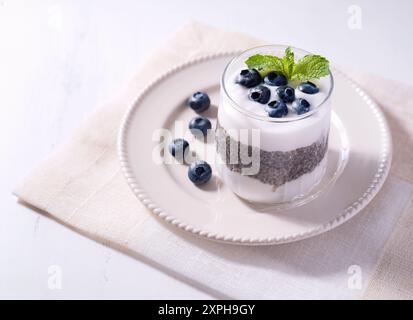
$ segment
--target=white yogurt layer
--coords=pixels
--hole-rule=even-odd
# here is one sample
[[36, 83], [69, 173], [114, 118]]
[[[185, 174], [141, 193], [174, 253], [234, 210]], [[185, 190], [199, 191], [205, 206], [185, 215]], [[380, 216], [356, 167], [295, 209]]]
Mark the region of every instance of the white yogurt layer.
[[258, 129], [260, 132], [260, 139], [259, 148], [266, 151], [291, 151], [303, 147], [308, 146], [315, 142], [319, 141], [328, 134], [330, 125], [330, 117], [331, 105], [328, 99], [319, 110], [308, 117], [286, 122], [275, 122], [256, 119], [241, 112], [233, 106], [233, 102], [223, 95], [221, 101], [218, 111], [218, 120], [220, 124], [234, 140], [239, 141], [239, 137], [235, 134], [243, 130], [253, 131], [250, 129]]
[[[226, 89], [228, 94], [236, 104], [246, 111], [255, 114], [255, 115], [269, 118], [268, 114], [265, 110], [266, 104], [262, 104], [249, 99], [249, 91], [250, 89], [236, 83], [235, 81], [238, 75], [241, 70], [237, 70], [232, 76], [228, 77], [228, 81], [226, 83]], [[306, 100], [310, 103], [310, 111], [318, 108], [323, 101], [325, 100], [329, 93], [330, 87], [330, 81], [329, 77], [324, 77], [320, 79], [312, 81], [319, 88], [319, 92], [314, 94], [307, 94], [297, 89], [300, 82], [290, 82], [288, 85], [295, 89], [295, 94], [296, 98], [302, 98]], [[269, 102], [276, 100], [280, 100], [276, 92], [278, 86], [270, 86], [264, 83], [260, 84], [270, 89], [271, 95]], [[288, 114], [280, 119], [292, 119], [300, 117], [292, 108], [291, 103], [286, 103], [289, 110]]]

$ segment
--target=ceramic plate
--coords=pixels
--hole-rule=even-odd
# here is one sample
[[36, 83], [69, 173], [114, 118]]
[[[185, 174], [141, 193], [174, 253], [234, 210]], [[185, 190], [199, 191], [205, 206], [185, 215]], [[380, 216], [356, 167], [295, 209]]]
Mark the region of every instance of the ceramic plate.
[[[222, 53], [197, 59], [170, 70], [146, 88], [138, 97], [125, 116], [119, 135], [119, 150], [121, 165], [128, 183], [138, 199], [157, 216], [179, 228], [205, 238], [237, 244], [261, 245], [291, 242], [314, 236], [334, 228], [352, 217], [365, 207], [379, 191], [389, 171], [391, 160], [391, 138], [385, 118], [371, 98], [341, 73], [334, 71], [335, 85], [332, 101], [333, 110], [329, 143], [327, 171], [323, 180], [310, 195], [293, 206], [276, 206], [254, 205], [240, 199], [221, 183], [214, 170], [214, 177], [204, 187], [196, 187], [187, 178], [187, 166], [176, 163], [167, 165], [156, 160], [159, 144], [157, 140], [161, 128], [171, 130], [173, 137], [182, 137], [181, 124], [186, 128], [188, 121], [196, 114], [184, 104], [186, 100], [194, 91], [206, 91], [211, 97], [212, 105], [205, 115], [211, 119], [214, 126], [219, 98], [219, 82], [225, 66], [236, 53]], [[185, 135], [196, 154], [214, 154], [214, 144], [202, 142]]]

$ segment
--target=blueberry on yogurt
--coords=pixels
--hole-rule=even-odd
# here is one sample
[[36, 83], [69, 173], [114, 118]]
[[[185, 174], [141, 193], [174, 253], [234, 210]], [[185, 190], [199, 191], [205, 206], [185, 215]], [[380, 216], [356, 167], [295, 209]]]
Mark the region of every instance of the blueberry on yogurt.
[[269, 103], [268, 102], [270, 98], [271, 94], [271, 93], [269, 89], [265, 86], [261, 85], [250, 89], [249, 94], [249, 99], [256, 102], [263, 104]]
[[282, 101], [271, 101], [265, 108], [266, 112], [268, 113], [269, 117], [276, 118], [280, 118], [287, 115], [288, 113], [288, 108], [286, 104]]
[[289, 86], [283, 86], [278, 88], [277, 89], [276, 91], [278, 96], [283, 102], [287, 103], [290, 103], [294, 101], [295, 99], [295, 89]]
[[298, 98], [292, 103], [292, 107], [295, 112], [299, 115], [303, 114], [309, 111], [310, 109], [310, 103], [306, 100], [302, 98]]
[[251, 88], [256, 86], [260, 84], [262, 80], [261, 76], [257, 70], [253, 69], [243, 69], [237, 77], [235, 82], [247, 88]]
[[304, 93], [309, 94], [314, 94], [319, 92], [319, 88], [313, 83], [309, 81], [301, 83], [298, 87], [298, 91], [299, 90]]
[[188, 100], [187, 104], [196, 112], [200, 112], [204, 111], [209, 108], [210, 104], [210, 99], [208, 95], [206, 93], [202, 92], [195, 92]]
[[279, 74], [275, 72], [270, 72], [264, 77], [264, 81], [267, 85], [272, 86], [284, 86], [288, 84], [288, 82], [286, 78], [281, 74]]
[[190, 121], [188, 126], [191, 132], [195, 135], [202, 133], [203, 137], [207, 135], [207, 131], [212, 127], [210, 120], [204, 117], [199, 116], [194, 118]]
[[212, 170], [209, 164], [206, 162], [202, 160], [198, 160], [193, 163], [189, 166], [188, 173], [188, 177], [195, 185], [199, 185], [204, 184], [209, 181], [212, 175]]

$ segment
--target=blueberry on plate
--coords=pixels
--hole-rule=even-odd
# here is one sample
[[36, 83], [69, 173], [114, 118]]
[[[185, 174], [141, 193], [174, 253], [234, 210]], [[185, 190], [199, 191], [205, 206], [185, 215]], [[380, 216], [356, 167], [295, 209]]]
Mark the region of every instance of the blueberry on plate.
[[174, 140], [170, 143], [169, 147], [169, 151], [178, 161], [183, 162], [185, 156], [189, 150], [189, 144], [185, 139], [179, 138]]
[[314, 94], [319, 92], [319, 88], [313, 83], [309, 81], [301, 83], [298, 87], [298, 90], [307, 94]]
[[198, 160], [191, 164], [188, 169], [188, 177], [194, 184], [199, 185], [204, 184], [209, 181], [212, 175], [212, 170], [209, 164], [206, 162], [202, 160]]
[[306, 100], [302, 98], [298, 98], [292, 103], [292, 107], [295, 112], [299, 115], [303, 114], [309, 111], [310, 109], [310, 103]]
[[203, 117], [199, 116], [192, 119], [191, 119], [188, 126], [191, 132], [195, 135], [196, 135], [201, 132], [203, 136], [206, 136], [209, 129], [211, 129], [211, 123], [208, 118]]
[[208, 95], [206, 93], [202, 92], [195, 92], [188, 100], [188, 104], [194, 111], [199, 112], [205, 111], [205, 110], [209, 108], [210, 104], [210, 99]]
[[276, 92], [279, 97], [283, 102], [288, 103], [293, 102], [295, 99], [295, 89], [289, 86], [283, 86], [278, 88], [277, 88]]
[[288, 82], [286, 78], [281, 74], [279, 74], [275, 72], [270, 72], [264, 77], [264, 81], [267, 85], [274, 86], [284, 86], [288, 84]]
[[254, 69], [245, 69], [240, 72], [236, 79], [236, 83], [248, 88], [251, 88], [256, 86], [262, 82], [262, 78], [258, 71]]
[[269, 89], [266, 86], [260, 85], [256, 87], [250, 89], [249, 94], [249, 99], [256, 102], [263, 104], [267, 104], [270, 99], [271, 93]]
[[280, 118], [288, 114], [288, 109], [286, 104], [282, 101], [271, 101], [265, 108], [265, 109], [269, 116], [275, 118]]

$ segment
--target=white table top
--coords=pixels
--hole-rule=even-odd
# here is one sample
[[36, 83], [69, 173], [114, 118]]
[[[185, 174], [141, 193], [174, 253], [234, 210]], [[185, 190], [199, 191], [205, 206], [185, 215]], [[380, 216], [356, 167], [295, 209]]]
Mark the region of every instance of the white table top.
[[[82, 120], [96, 107], [111, 100], [126, 84], [146, 58], [180, 25], [190, 20], [196, 20], [232, 30], [248, 33], [275, 43], [289, 44], [323, 54], [336, 64], [413, 84], [411, 73], [413, 69], [413, 47], [407, 33], [413, 29], [411, 1], [377, 1], [357, 1], [359, 8], [351, 8], [348, 1], [284, 1], [274, 0], [249, 2], [240, 0], [178, 1], [47, 1], [27, 2], [0, 0], [0, 146], [1, 150], [0, 211], [0, 298], [83, 298], [194, 299], [211, 298], [206, 293], [181, 282], [155, 268], [88, 239], [51, 220], [17, 204], [10, 191], [29, 173], [31, 169], [71, 135]], [[60, 266], [62, 278], [62, 289], [50, 289], [49, 266]], [[361, 9], [361, 29], [357, 29], [357, 13]], [[232, 9], [236, 4], [236, 15]]]

